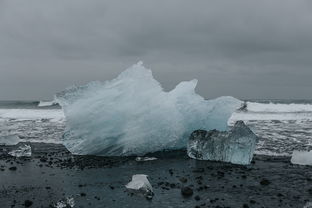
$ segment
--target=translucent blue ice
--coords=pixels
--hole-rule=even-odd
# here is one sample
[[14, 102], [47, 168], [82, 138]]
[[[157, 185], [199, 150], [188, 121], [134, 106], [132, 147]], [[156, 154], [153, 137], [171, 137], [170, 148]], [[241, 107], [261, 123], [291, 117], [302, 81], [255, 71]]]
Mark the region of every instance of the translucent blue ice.
[[201, 130], [197, 130], [192, 133], [188, 142], [187, 148], [187, 152], [188, 156], [194, 159], [203, 160], [208, 160], [228, 162], [235, 164], [239, 164], [246, 165], [250, 164], [258, 141], [258, 137], [245, 125], [243, 121], [237, 121], [234, 126], [230, 131], [221, 131], [213, 130], [209, 131]]
[[66, 117], [66, 131], [63, 138], [64, 145], [74, 154], [87, 154], [113, 156], [128, 155], [144, 155], [145, 153], [159, 151], [167, 149], [175, 149], [186, 148], [187, 141], [191, 133], [197, 129], [204, 129], [208, 130], [212, 129], [225, 130], [227, 127], [227, 122], [232, 113], [241, 105], [242, 102], [232, 97], [222, 97], [212, 100], [206, 100], [195, 92], [195, 88], [197, 84], [197, 80], [186, 81], [179, 84], [171, 91], [165, 92], [158, 81], [153, 78], [151, 70], [147, 69], [139, 62], [123, 72], [116, 78], [110, 81], [102, 82], [92, 82], [84, 86], [72, 87], [56, 95], [57, 102], [59, 102], [63, 109]]

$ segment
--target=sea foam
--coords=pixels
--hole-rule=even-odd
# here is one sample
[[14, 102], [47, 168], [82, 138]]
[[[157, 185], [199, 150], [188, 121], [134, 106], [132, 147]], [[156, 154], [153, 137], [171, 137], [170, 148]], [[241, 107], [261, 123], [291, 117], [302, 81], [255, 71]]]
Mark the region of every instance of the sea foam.
[[312, 112], [312, 105], [310, 104], [304, 104], [292, 103], [288, 104], [280, 103], [264, 103], [250, 102], [246, 102], [248, 112], [256, 112], [261, 113], [259, 112], [265, 113], [291, 113], [308, 112]]

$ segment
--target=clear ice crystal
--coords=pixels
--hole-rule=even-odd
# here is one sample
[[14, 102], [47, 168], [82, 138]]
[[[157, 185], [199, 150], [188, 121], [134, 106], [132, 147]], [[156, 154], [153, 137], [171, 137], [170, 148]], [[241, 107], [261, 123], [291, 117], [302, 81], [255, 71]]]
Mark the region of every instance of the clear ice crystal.
[[63, 144], [74, 154], [84, 155], [86, 154], [110, 156], [121, 156], [134, 155], [141, 156], [147, 153], [165, 150], [185, 148], [190, 134], [197, 129], [204, 129], [208, 130], [213, 129], [225, 130], [227, 127], [227, 122], [232, 113], [241, 106], [241, 101], [231, 97], [222, 97], [212, 100], [206, 100], [195, 92], [197, 80], [186, 81], [179, 84], [171, 91], [165, 92], [158, 81], [153, 78], [151, 70], [147, 69], [145, 69], [141, 62], [129, 68], [123, 72], [116, 78], [110, 81], [102, 82], [92, 82], [86, 85], [77, 87], [72, 87], [56, 95], [56, 101], [62, 106], [66, 119], [66, 129], [63, 139]]
[[131, 192], [132, 192], [144, 195], [147, 198], [151, 199], [153, 196], [154, 195], [152, 186], [151, 185], [147, 178], [149, 176], [142, 174], [137, 174], [132, 176], [132, 181], [129, 182], [126, 186], [127, 189]]
[[201, 130], [197, 130], [192, 133], [188, 142], [187, 152], [188, 156], [194, 159], [203, 160], [208, 160], [228, 162], [235, 164], [239, 164], [246, 165], [251, 162], [258, 138], [242, 121], [237, 121], [234, 126], [230, 131], [221, 131], [213, 130], [209, 131]]

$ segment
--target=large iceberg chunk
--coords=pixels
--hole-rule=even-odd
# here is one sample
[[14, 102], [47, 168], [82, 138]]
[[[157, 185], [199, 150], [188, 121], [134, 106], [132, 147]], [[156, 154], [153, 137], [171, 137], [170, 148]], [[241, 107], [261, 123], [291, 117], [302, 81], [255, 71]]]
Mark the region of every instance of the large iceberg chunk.
[[250, 164], [258, 139], [256, 135], [245, 125], [243, 121], [237, 121], [234, 126], [230, 131], [226, 132], [222, 132], [215, 130], [208, 131], [202, 130], [197, 130], [192, 133], [189, 140], [187, 150], [188, 156], [194, 159], [204, 160], [208, 160], [221, 161], [228, 162], [236, 164], [244, 164], [242, 165]]
[[196, 129], [214, 129], [225, 130], [227, 127], [227, 121], [233, 112], [242, 105], [240, 101], [232, 97], [222, 97], [212, 100], [206, 100], [194, 92], [198, 80], [193, 80], [179, 83], [173, 90], [167, 92], [163, 91], [160, 83], [153, 78], [151, 70], [147, 69], [145, 69], [141, 62], [129, 68], [123, 72], [116, 78], [110, 81], [103, 82], [92, 82], [84, 86], [76, 87], [72, 87], [56, 95], [56, 101], [62, 106], [66, 119], [66, 130], [63, 139], [64, 144], [73, 154], [89, 154], [110, 156], [131, 155], [144, 155], [145, 153], [159, 151], [166, 149], [174, 149], [185, 148], [189, 135]]

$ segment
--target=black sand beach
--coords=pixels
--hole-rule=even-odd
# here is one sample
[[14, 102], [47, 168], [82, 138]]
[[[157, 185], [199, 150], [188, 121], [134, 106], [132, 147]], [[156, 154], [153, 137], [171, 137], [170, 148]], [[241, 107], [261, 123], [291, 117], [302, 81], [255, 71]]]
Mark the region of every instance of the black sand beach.
[[[53, 207], [59, 201], [67, 197], [74, 197], [75, 207], [215, 207], [247, 208], [252, 207], [298, 207], [302, 208], [312, 197], [312, 167], [294, 165], [290, 164], [290, 158], [282, 157], [255, 156], [254, 160], [250, 166], [242, 166], [216, 162], [198, 161], [187, 158], [185, 152], [181, 151], [164, 153], [155, 155], [160, 159], [153, 161], [137, 162], [134, 157], [121, 158], [117, 157], [73, 156], [61, 145], [32, 143], [32, 158], [15, 158], [4, 154], [11, 148], [1, 146], [0, 167], [0, 208], [13, 207]], [[125, 186], [134, 174], [147, 174], [154, 190], [155, 195], [152, 200], [148, 200], [141, 196], [133, 195], [126, 191]], [[192, 189], [194, 193], [184, 197], [180, 191], [184, 186]]]

